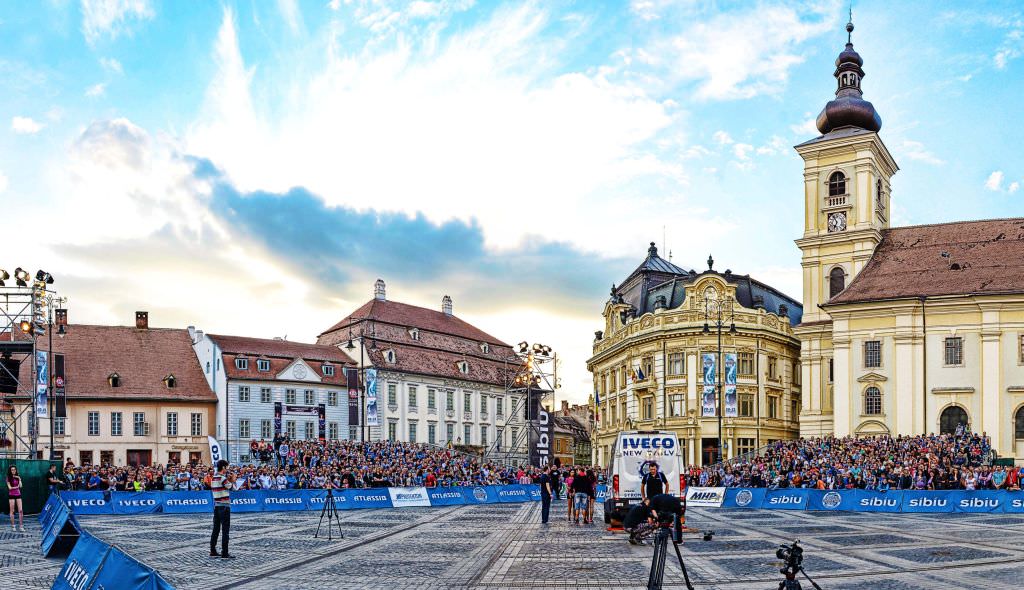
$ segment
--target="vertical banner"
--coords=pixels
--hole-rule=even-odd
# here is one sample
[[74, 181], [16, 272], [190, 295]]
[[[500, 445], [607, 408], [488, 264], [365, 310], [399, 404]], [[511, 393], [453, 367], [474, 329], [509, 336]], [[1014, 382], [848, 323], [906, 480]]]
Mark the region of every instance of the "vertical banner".
[[551, 452], [553, 441], [553, 417], [540, 403], [544, 395], [543, 391], [527, 388], [528, 403], [531, 410], [529, 456], [529, 464], [543, 468], [551, 462]]
[[359, 414], [359, 408], [358, 391], [359, 383], [357, 371], [348, 370], [347, 375], [348, 399], [349, 416], [348, 421], [349, 426], [361, 426]]
[[724, 378], [724, 417], [738, 417], [737, 382], [737, 353], [725, 353], [724, 358], [725, 371]]
[[48, 352], [44, 351], [36, 351], [36, 399], [35, 414], [37, 418], [48, 418], [48, 387], [49, 381]]
[[712, 353], [702, 353], [703, 380], [702, 399], [702, 417], [717, 416], [716, 409], [717, 403], [715, 387], [716, 379], [716, 356]]
[[377, 399], [377, 378], [376, 369], [368, 367], [365, 371], [366, 395], [366, 422], [367, 426], [379, 426], [379, 421]]
[[220, 444], [213, 436], [208, 436], [208, 442], [210, 450], [211, 464], [215, 466], [220, 460], [224, 458]]
[[326, 441], [326, 408], [325, 404], [318, 404], [318, 437], [320, 442], [323, 443]]
[[65, 365], [64, 361], [65, 359], [63, 354], [54, 354], [54, 365], [52, 369], [54, 378], [54, 401], [55, 417], [62, 418], [67, 417], [66, 410], [66, 390], [64, 369]]
[[279, 402], [274, 402], [274, 437], [276, 438], [280, 436], [282, 431], [282, 403], [278, 401]]

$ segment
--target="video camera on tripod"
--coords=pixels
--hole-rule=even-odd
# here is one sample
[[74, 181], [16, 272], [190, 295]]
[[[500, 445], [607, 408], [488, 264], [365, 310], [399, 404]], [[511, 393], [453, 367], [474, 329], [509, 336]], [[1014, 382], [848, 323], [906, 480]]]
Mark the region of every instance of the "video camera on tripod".
[[780, 571], [786, 578], [779, 583], [779, 590], [802, 590], [800, 583], [796, 578], [798, 573], [802, 573], [808, 580], [816, 590], [822, 590], [804, 570], [802, 566], [803, 560], [803, 549], [799, 544], [798, 538], [790, 545], [780, 545], [776, 552], [776, 557], [784, 563]]

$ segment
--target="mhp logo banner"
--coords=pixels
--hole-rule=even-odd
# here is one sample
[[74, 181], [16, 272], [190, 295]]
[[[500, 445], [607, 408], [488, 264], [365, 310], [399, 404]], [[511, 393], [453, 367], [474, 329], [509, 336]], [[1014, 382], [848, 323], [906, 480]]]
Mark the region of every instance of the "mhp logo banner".
[[112, 492], [110, 503], [112, 506], [114, 514], [143, 514], [160, 512], [166, 494], [162, 492]]
[[162, 512], [167, 513], [177, 514], [180, 513], [211, 513], [213, 510], [213, 504], [212, 493], [208, 491], [184, 491], [180, 492], [164, 493], [162, 501]]
[[808, 495], [811, 490], [807, 489], [776, 489], [767, 491], [761, 507], [769, 509], [803, 510], [806, 508]]
[[927, 491], [905, 490], [903, 496], [903, 501], [901, 507], [901, 512], [945, 513], [952, 512], [954, 502], [959, 499], [962, 492], [956, 491]]
[[700, 507], [720, 507], [724, 501], [725, 487], [688, 487], [686, 490], [686, 502], [687, 506]]
[[752, 509], [761, 508], [763, 502], [767, 491], [765, 488], [726, 488], [724, 500], [722, 506], [728, 508], [750, 508]]
[[356, 509], [367, 508], [392, 508], [390, 496], [386, 488], [371, 488], [369, 489], [347, 489], [342, 491], [348, 508]]
[[113, 510], [104, 492], [94, 491], [69, 491], [62, 494], [61, 498], [68, 507], [76, 514], [89, 515], [106, 515], [113, 514]]
[[845, 511], [856, 510], [857, 502], [857, 498], [855, 490], [825, 490], [809, 489], [807, 495], [807, 499], [806, 510], [813, 510], [836, 511]]
[[93, 583], [106, 557], [110, 550], [110, 546], [100, 541], [88, 533], [83, 532], [54, 582], [52, 588], [54, 590], [86, 590], [93, 587]]
[[301, 511], [307, 509], [307, 504], [303, 490], [277, 490], [272, 492], [266, 491], [261, 492], [261, 500], [264, 511]]
[[879, 512], [896, 513], [901, 511], [904, 492], [901, 490], [877, 491], [865, 490], [849, 490], [841, 493], [848, 494], [852, 492], [857, 500], [856, 507], [852, 510], [867, 512]]
[[1004, 491], [990, 490], [981, 490], [979, 491], [963, 491], [958, 494], [950, 495], [953, 502], [953, 511], [957, 512], [976, 513], [980, 513], [1003, 512], [1003, 505], [1005, 504], [1007, 495]]

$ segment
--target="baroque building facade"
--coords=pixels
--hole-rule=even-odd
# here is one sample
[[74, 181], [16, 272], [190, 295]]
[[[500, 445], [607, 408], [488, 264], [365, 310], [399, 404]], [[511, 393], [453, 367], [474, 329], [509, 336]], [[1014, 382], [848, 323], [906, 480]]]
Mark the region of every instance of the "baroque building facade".
[[795, 242], [802, 252], [803, 300], [808, 309], [795, 331], [801, 342], [804, 394], [800, 425], [802, 436], [952, 433], [960, 423], [991, 436], [994, 448], [1002, 455], [1024, 456], [1024, 219], [1001, 219], [891, 228], [891, 178], [900, 169], [879, 135], [881, 120], [871, 103], [862, 98], [863, 61], [850, 40], [836, 61], [837, 98], [827, 104], [816, 121], [821, 135], [794, 148], [804, 161], [804, 234]]
[[749, 276], [713, 270], [713, 261], [709, 259], [709, 269], [701, 273], [684, 270], [659, 256], [653, 242], [643, 263], [618, 287], [614, 287], [603, 311], [605, 330], [596, 333], [588, 368], [594, 376], [596, 418], [593, 439], [595, 464], [609, 466], [618, 433], [627, 430], [669, 430], [677, 432], [685, 465], [712, 464], [718, 455], [719, 417], [703, 415], [700, 393], [703, 389], [702, 354], [719, 354], [717, 326], [706, 314], [707, 301], [732, 301], [731, 314], [726, 318], [721, 339], [722, 354], [736, 353], [737, 416], [722, 418], [723, 457], [727, 459], [755, 450], [774, 441], [796, 438], [801, 404], [799, 356], [800, 346], [791, 326], [800, 323], [802, 312], [800, 303]]

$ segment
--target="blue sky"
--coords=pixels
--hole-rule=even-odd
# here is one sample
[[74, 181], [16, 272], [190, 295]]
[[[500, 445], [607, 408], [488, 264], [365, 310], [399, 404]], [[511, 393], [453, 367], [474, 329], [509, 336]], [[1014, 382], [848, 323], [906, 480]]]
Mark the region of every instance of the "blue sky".
[[[507, 341], [540, 340], [562, 351], [565, 394], [582, 401], [590, 389], [584, 363], [608, 288], [640, 263], [650, 240], [670, 249], [675, 263], [699, 268], [709, 252], [721, 265], [800, 296], [799, 252], [792, 242], [802, 229], [801, 162], [790, 147], [817, 135], [810, 123], [834, 92], [833, 61], [845, 42], [845, 2], [705, 2], [680, 1], [496, 3], [460, 0], [433, 2], [160, 2], [148, 0], [55, 0], [0, 5], [0, 198], [6, 230], [1, 265], [46, 268], [70, 300], [72, 321], [130, 323], [134, 309], [150, 309], [154, 324], [307, 340], [371, 296], [373, 279], [383, 277], [391, 298], [437, 308], [444, 293], [455, 298], [456, 313]], [[1024, 161], [1018, 139], [1024, 124], [1024, 7], [1018, 2], [862, 2], [854, 4], [854, 44], [865, 60], [864, 91], [884, 119], [881, 135], [902, 168], [893, 181], [894, 225], [1024, 215]]]

